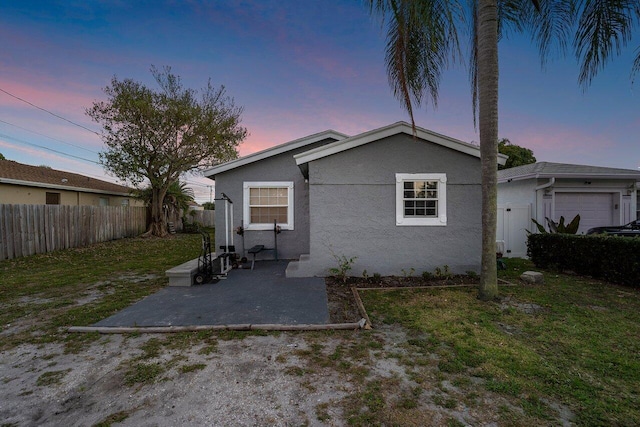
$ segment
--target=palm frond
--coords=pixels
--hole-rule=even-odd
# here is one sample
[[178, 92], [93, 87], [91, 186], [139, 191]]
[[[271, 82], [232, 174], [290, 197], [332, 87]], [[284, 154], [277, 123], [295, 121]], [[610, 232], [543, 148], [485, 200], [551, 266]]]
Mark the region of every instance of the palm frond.
[[[194, 190], [187, 186], [186, 182], [175, 181], [168, 186], [162, 204], [166, 205], [170, 204], [180, 209], [186, 210], [191, 202], [195, 200]], [[136, 189], [133, 193], [135, 198], [143, 200], [147, 206], [151, 204], [153, 196], [153, 189], [150, 184], [146, 187], [141, 189]]]
[[633, 84], [635, 80], [635, 76], [639, 73], [640, 73], [640, 48], [636, 49], [637, 54], [633, 64], [631, 74], [632, 84]]
[[571, 38], [573, 25], [576, 17], [576, 10], [572, 1], [558, 1], [549, 0], [541, 2], [537, 14], [529, 4], [529, 10], [523, 8], [523, 12], [530, 18], [523, 21], [531, 32], [533, 38], [538, 46], [543, 67], [551, 54], [553, 48], [557, 52], [557, 56], [564, 56], [568, 50], [568, 42]]
[[[594, 77], [604, 66], [613, 54], [619, 55], [628, 42], [632, 39], [632, 31], [636, 20], [640, 19], [640, 7], [637, 0], [580, 0], [578, 8], [578, 26], [574, 41], [575, 53], [580, 65], [579, 83], [585, 88], [589, 85]], [[634, 72], [638, 71], [639, 62], [635, 61], [633, 68]]]
[[456, 25], [459, 21], [461, 10], [455, 2], [443, 0], [369, 0], [370, 9], [390, 18], [387, 30], [386, 62], [389, 82], [395, 97], [400, 100], [410, 116], [412, 122], [415, 126], [413, 110], [414, 106], [421, 106], [428, 100], [436, 107], [438, 102], [438, 91], [442, 73], [451, 63], [460, 57], [458, 34]]
[[568, 41], [571, 40], [576, 16], [575, 11], [575, 1], [565, 0], [499, 0], [500, 35], [507, 29], [521, 33], [528, 33], [539, 48], [543, 68], [554, 50], [558, 56], [563, 56], [568, 50]]
[[478, 110], [478, 98], [479, 94], [478, 89], [478, 21], [477, 2], [473, 0], [469, 0], [470, 14], [470, 26], [470, 40], [469, 44], [470, 48], [469, 57], [469, 77], [472, 99], [472, 111], [474, 128], [477, 128]]

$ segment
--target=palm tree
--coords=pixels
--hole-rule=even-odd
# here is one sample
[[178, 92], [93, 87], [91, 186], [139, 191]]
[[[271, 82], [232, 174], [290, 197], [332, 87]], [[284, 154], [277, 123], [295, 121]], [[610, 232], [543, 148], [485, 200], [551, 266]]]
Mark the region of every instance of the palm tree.
[[478, 104], [482, 177], [482, 246], [481, 279], [479, 297], [483, 299], [493, 299], [498, 295], [496, 257], [497, 185], [498, 98], [498, 5], [496, 0], [480, 0], [472, 3], [468, 9], [463, 2], [430, 0], [370, 0], [371, 9], [391, 18], [388, 27], [386, 57], [388, 76], [396, 97], [404, 103], [413, 123], [413, 103], [420, 106], [427, 97], [436, 107], [441, 73], [445, 68], [461, 59], [460, 42], [461, 27], [470, 25], [471, 40], [470, 65], [474, 111]]
[[[194, 201], [194, 192], [192, 188], [188, 187], [186, 183], [178, 181], [176, 181], [170, 184], [164, 197], [162, 205], [165, 216], [175, 220], [175, 216], [179, 218], [181, 212], [186, 213], [189, 207], [190, 202]], [[151, 206], [153, 191], [150, 185], [149, 187], [135, 191], [135, 197], [144, 201], [147, 206]]]
[[178, 211], [186, 212], [189, 209], [190, 203], [194, 201], [194, 191], [192, 188], [188, 187], [186, 183], [177, 181], [170, 185], [165, 196], [164, 203], [166, 205], [171, 209]]
[[[618, 53], [631, 38], [634, 20], [640, 19], [640, 6], [636, 0], [471, 0], [467, 1], [439, 0], [368, 0], [371, 12], [377, 12], [389, 20], [387, 36], [386, 61], [389, 80], [395, 96], [404, 104], [414, 124], [413, 105], [419, 106], [427, 99], [437, 106], [440, 77], [444, 69], [463, 58], [460, 48], [460, 35], [466, 27], [470, 38], [469, 68], [475, 124], [476, 112], [480, 136], [482, 180], [482, 253], [479, 298], [486, 301], [498, 296], [496, 254], [498, 120], [498, 39], [505, 28], [520, 31], [529, 30], [539, 45], [543, 60], [555, 42], [563, 52], [575, 26], [575, 37], [573, 44], [582, 69], [579, 81], [586, 86], [608, 59], [614, 49]], [[640, 53], [634, 63], [633, 72], [640, 70]]]

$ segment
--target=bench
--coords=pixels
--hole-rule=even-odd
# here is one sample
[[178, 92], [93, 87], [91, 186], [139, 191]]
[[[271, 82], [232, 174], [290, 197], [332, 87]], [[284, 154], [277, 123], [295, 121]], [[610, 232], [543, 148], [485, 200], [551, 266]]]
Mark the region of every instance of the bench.
[[252, 247], [246, 252], [253, 255], [252, 263], [251, 266], [251, 270], [253, 270], [257, 254], [264, 250], [268, 250], [263, 246], [265, 245], [256, 245]]
[[198, 258], [196, 258], [191, 260], [170, 269], [165, 272], [166, 276], [169, 277], [169, 286], [191, 286], [193, 283], [193, 279], [194, 275], [198, 272]]

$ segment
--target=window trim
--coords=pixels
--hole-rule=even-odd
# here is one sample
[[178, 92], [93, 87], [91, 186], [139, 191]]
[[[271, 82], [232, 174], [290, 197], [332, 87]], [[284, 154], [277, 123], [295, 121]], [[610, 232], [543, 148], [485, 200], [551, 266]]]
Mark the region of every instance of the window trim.
[[[417, 173], [413, 174], [403, 173], [396, 173], [396, 226], [447, 226], [446, 196], [447, 178], [445, 173]], [[438, 185], [437, 192], [438, 190], [438, 217], [432, 218], [404, 217], [404, 181], [437, 181]]]
[[271, 187], [287, 188], [288, 203], [287, 218], [287, 223], [278, 223], [278, 224], [282, 230], [294, 230], [294, 183], [291, 181], [251, 181], [247, 182], [243, 182], [243, 222], [245, 230], [273, 230], [273, 224], [251, 224], [250, 205], [250, 188]]

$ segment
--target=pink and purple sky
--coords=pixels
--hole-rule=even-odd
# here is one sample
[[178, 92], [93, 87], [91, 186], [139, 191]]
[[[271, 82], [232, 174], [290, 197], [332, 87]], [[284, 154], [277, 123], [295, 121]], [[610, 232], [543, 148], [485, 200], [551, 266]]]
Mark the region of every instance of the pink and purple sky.
[[[250, 134], [240, 148], [241, 156], [328, 129], [352, 135], [410, 118], [390, 92], [384, 64], [385, 33], [378, 19], [370, 16], [367, 8], [360, 0], [284, 0], [190, 1], [62, 0], [58, 1], [10, 0], [0, 3], [0, 152], [8, 159], [35, 165], [46, 165], [115, 182], [96, 162], [103, 145], [98, 135], [60, 119], [8, 95], [4, 91], [97, 132], [101, 129], [83, 113], [95, 101], [105, 99], [102, 90], [113, 77], [131, 78], [156, 88], [149, 67], [169, 65], [188, 88], [201, 89], [210, 77], [214, 85], [224, 85], [237, 104], [244, 107], [243, 122]], [[585, 93], [577, 83], [578, 67], [572, 56], [550, 61], [542, 71], [537, 50], [525, 37], [513, 37], [500, 41], [500, 136], [533, 150], [538, 160], [636, 169], [640, 166], [640, 87], [631, 83], [630, 72], [635, 49], [640, 46], [639, 30], [629, 46], [598, 75]], [[437, 110], [430, 105], [416, 112], [416, 125], [469, 142], [480, 140], [473, 123], [469, 86], [465, 68], [461, 67], [444, 72]], [[191, 175], [186, 178], [201, 203], [209, 200], [211, 180]]]

